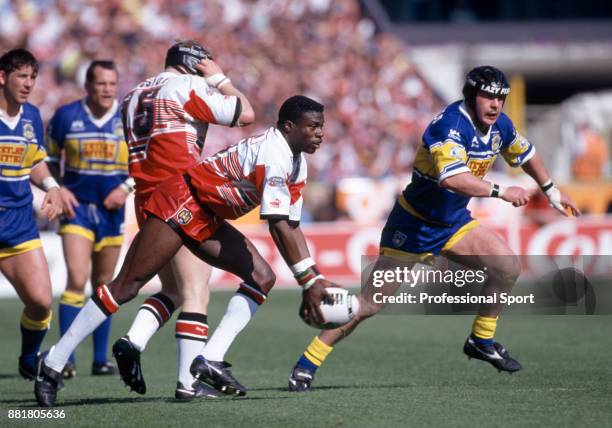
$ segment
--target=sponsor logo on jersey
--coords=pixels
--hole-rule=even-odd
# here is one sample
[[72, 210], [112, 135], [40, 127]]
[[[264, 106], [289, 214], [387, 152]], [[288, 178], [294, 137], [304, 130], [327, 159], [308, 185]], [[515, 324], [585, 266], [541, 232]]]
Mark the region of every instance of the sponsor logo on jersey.
[[471, 159], [468, 163], [468, 167], [471, 171], [474, 176], [481, 178], [485, 176], [496, 157], [489, 159]]
[[84, 131], [85, 127], [84, 122], [83, 120], [73, 120], [71, 124], [70, 131], [75, 132]]
[[281, 204], [281, 201], [279, 199], [275, 199], [271, 201], [270, 200], [269, 205], [273, 208], [280, 208]]
[[32, 141], [35, 137], [34, 129], [33, 125], [29, 122], [24, 122], [23, 125], [23, 135], [28, 141]]
[[181, 209], [176, 216], [177, 220], [180, 225], [186, 225], [192, 220], [193, 216], [193, 215], [189, 209], [185, 208]]
[[113, 132], [116, 135], [121, 139], [125, 138], [124, 137], [123, 126], [122, 120], [118, 118], [113, 118], [112, 122], [112, 126]]
[[268, 178], [267, 182], [268, 186], [273, 187], [284, 187], [285, 185], [285, 180], [281, 177], [276, 176]]
[[493, 152], [497, 152], [499, 150], [501, 143], [501, 138], [499, 134], [494, 134], [492, 137], [492, 150]]
[[472, 139], [471, 144], [473, 146], [477, 146], [479, 145], [479, 141], [477, 137], [475, 135]]
[[392, 238], [392, 242], [393, 246], [398, 248], [402, 246], [406, 241], [407, 239], [407, 235], [399, 231], [395, 231]]
[[116, 157], [116, 143], [113, 141], [89, 140], [81, 141], [81, 155], [82, 159], [90, 161], [114, 161]]
[[450, 155], [459, 161], [463, 161], [463, 152], [464, 152], [460, 146], [455, 146], [450, 149]]
[[449, 134], [448, 132], [448, 137], [452, 139], [457, 141], [461, 141], [461, 137], [459, 131], [458, 131], [454, 129], [450, 129]]
[[27, 145], [24, 143], [5, 143], [0, 145], [0, 165], [11, 166], [21, 166], [25, 155], [27, 152]]

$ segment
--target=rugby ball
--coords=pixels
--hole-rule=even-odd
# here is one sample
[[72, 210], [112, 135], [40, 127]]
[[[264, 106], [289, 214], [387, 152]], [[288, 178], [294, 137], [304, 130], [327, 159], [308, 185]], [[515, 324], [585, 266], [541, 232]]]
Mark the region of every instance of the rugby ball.
[[326, 290], [333, 300], [333, 304], [321, 303], [320, 307], [324, 320], [324, 324], [315, 324], [311, 321], [307, 323], [313, 327], [324, 329], [331, 329], [339, 327], [351, 321], [357, 314], [359, 310], [359, 300], [357, 296], [342, 288], [336, 287], [328, 287]]

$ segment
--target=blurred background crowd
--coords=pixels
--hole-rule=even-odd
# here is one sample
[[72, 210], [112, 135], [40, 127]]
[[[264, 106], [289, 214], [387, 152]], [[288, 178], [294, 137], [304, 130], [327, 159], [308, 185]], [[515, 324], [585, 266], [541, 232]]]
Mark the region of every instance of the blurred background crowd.
[[[299, 92], [324, 102], [326, 119], [324, 144], [309, 162], [309, 194], [305, 218], [328, 221], [343, 218], [368, 221], [380, 220], [387, 212], [394, 195], [409, 179], [413, 157], [425, 127], [450, 99], [443, 97], [417, 69], [408, 49], [406, 40], [389, 31], [382, 31], [363, 3], [355, 0], [118, 0], [0, 0], [0, 49], [4, 51], [19, 45], [30, 49], [43, 65], [31, 101], [41, 109], [43, 120], [47, 121], [58, 106], [83, 96], [84, 70], [92, 59], [112, 59], [117, 63], [120, 73], [120, 98], [141, 81], [161, 71], [166, 50], [175, 39], [193, 39], [210, 48], [216, 61], [253, 103], [257, 116], [256, 124], [242, 129], [212, 129], [207, 139], [205, 154], [213, 153], [275, 123], [278, 106], [286, 98]], [[595, 172], [587, 160], [573, 167], [577, 174], [595, 175], [597, 180], [609, 177], [609, 140], [585, 126], [577, 129], [585, 142], [573, 149], [577, 157], [588, 155], [602, 163]], [[365, 201], [362, 196], [367, 189], [369, 196]]]

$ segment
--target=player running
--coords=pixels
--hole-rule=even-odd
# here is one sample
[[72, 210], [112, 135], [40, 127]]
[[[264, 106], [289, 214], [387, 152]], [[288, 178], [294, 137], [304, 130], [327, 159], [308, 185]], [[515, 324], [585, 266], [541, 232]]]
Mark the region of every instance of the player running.
[[[60, 220], [59, 234], [61, 235], [68, 276], [65, 290], [60, 297], [59, 313], [60, 335], [65, 333], [85, 302], [84, 288], [89, 278], [93, 287], [112, 279], [122, 244], [126, 199], [133, 185], [128, 177], [128, 150], [123, 134], [123, 127], [116, 97], [117, 93], [118, 73], [113, 61], [93, 61], [87, 69], [85, 85], [86, 97], [63, 106], [57, 110], [48, 126], [48, 165], [55, 178], [60, 179], [60, 163], [64, 164], [61, 192], [66, 214]], [[108, 339], [111, 327], [111, 316], [93, 332], [93, 361], [91, 371], [92, 375], [111, 375], [117, 373], [117, 367], [107, 360]], [[77, 374], [74, 352], [63, 371], [64, 378], [72, 378]]]
[[[489, 66], [480, 66], [468, 72], [463, 90], [464, 100], [452, 103], [430, 123], [423, 136], [423, 142], [416, 155], [411, 183], [403, 191], [388, 218], [381, 237], [380, 254], [408, 261], [429, 261], [433, 256], [442, 254], [451, 260], [474, 269], [486, 269], [488, 274], [483, 293], [510, 292], [520, 273], [520, 262], [504, 240], [472, 218], [467, 206], [471, 197], [498, 197], [517, 207], [527, 204], [529, 197], [528, 191], [518, 186], [503, 187], [482, 179], [499, 154], [513, 167], [520, 167], [536, 181], [554, 208], [565, 215], [568, 207], [574, 216], [581, 214], [569, 198], [554, 186], [544, 165], [534, 146], [517, 132], [511, 121], [501, 110], [510, 88], [505, 76], [499, 69]], [[384, 305], [375, 305], [371, 299], [362, 296], [360, 312], [356, 318], [341, 328], [323, 331], [313, 339], [292, 370], [289, 380], [289, 391], [310, 391], [315, 372], [336, 344], [353, 331], [359, 323], [381, 310]], [[464, 351], [468, 356], [488, 362], [498, 369], [513, 373], [522, 367], [494, 337], [502, 305], [482, 305], [474, 321], [471, 333], [465, 342]], [[394, 294], [397, 288], [387, 285], [386, 291]], [[379, 264], [390, 263], [381, 257]]]
[[247, 325], [272, 288], [276, 279], [272, 269], [250, 241], [225, 220], [237, 218], [260, 206], [260, 216], [268, 221], [272, 237], [284, 259], [291, 268], [299, 284], [304, 288], [301, 312], [304, 317], [322, 323], [319, 304], [327, 298], [326, 287], [335, 285], [325, 280], [310, 257], [304, 236], [299, 226], [302, 203], [301, 191], [306, 182], [307, 169], [304, 153], [313, 154], [323, 141], [323, 105], [303, 96], [294, 96], [285, 101], [280, 110], [277, 125], [256, 136], [244, 140], [163, 183], [153, 193], [144, 208], [149, 215], [131, 246], [119, 275], [107, 285], [100, 285], [67, 332], [42, 362], [35, 387], [36, 399], [41, 406], [54, 406], [62, 369], [71, 353], [80, 342], [121, 305], [134, 298], [140, 288], [158, 272], [183, 245], [211, 265], [234, 274], [243, 280], [235, 296], [230, 299], [225, 315], [199, 357], [195, 359], [191, 367], [192, 374], [227, 395], [245, 395], [246, 389], [232, 375], [224, 358], [232, 342]]
[[40, 65], [33, 55], [25, 49], [14, 49], [0, 56], [0, 271], [13, 286], [25, 306], [20, 320], [21, 338], [21, 351], [18, 364], [18, 371], [25, 379], [35, 379], [37, 356], [42, 342], [50, 325], [52, 297], [48, 267], [34, 219], [30, 181], [47, 191], [40, 210], [50, 221], [62, 213], [62, 203], [59, 187], [43, 161], [45, 157], [43, 125], [38, 108], [26, 102], [33, 89]]
[[[183, 172], [199, 162], [209, 124], [228, 126], [244, 126], [254, 122], [254, 112], [246, 96], [236, 89], [212, 58], [209, 51], [194, 41], [182, 41], [174, 44], [167, 51], [164, 71], [142, 82], [126, 96], [122, 106], [127, 140], [128, 138], [130, 174], [136, 181], [135, 207], [137, 222], [141, 227], [147, 215], [144, 210], [145, 204], [157, 186], [169, 177]], [[113, 350], [123, 381], [139, 394], [147, 392], [140, 365], [140, 355], [153, 335], [168, 321], [176, 307], [181, 306], [181, 311], [177, 317], [175, 333], [178, 349], [178, 379], [174, 398], [187, 400], [212, 395], [214, 390], [199, 382], [195, 383], [189, 369], [192, 360], [201, 350], [208, 337], [207, 309], [209, 298], [210, 267], [192, 254], [187, 248], [181, 248], [172, 259], [159, 273], [162, 285], [162, 291], [147, 298], [140, 308], [127, 334], [114, 343]]]

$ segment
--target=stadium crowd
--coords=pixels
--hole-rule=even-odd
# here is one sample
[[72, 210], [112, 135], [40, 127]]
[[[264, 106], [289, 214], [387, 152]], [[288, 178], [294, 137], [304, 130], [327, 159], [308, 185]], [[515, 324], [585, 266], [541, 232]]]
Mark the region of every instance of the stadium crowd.
[[113, 59], [120, 69], [119, 96], [123, 95], [143, 79], [155, 74], [162, 63], [168, 44], [176, 38], [197, 40], [210, 47], [216, 60], [253, 101], [257, 122], [247, 129], [212, 131], [207, 143], [206, 154], [212, 153], [275, 121], [276, 108], [283, 99], [300, 92], [320, 100], [326, 107], [326, 142], [310, 163], [309, 176], [311, 180], [335, 183], [341, 178], [355, 176], [384, 177], [409, 170], [420, 135], [433, 114], [441, 109], [441, 101], [418, 75], [405, 54], [405, 45], [389, 34], [377, 34], [373, 22], [363, 17], [357, 0], [282, 0], [214, 0], [203, 2], [193, 0], [157, 1], [125, 0], [18, 0], [0, 2], [0, 12], [3, 24], [0, 30], [0, 49], [5, 50], [21, 45], [31, 50], [42, 63], [36, 90], [30, 100], [41, 109], [43, 120], [47, 121], [58, 106], [78, 97], [81, 91], [85, 69], [92, 59]]

